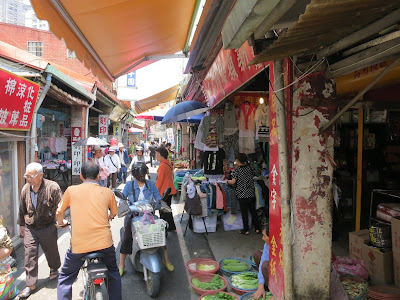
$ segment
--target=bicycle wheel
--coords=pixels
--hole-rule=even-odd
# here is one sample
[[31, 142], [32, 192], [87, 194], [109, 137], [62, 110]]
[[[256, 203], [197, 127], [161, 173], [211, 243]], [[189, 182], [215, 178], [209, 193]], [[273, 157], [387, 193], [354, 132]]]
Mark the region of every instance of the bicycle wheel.
[[103, 283], [99, 285], [95, 285], [95, 300], [108, 300], [108, 293], [107, 288], [104, 282]]

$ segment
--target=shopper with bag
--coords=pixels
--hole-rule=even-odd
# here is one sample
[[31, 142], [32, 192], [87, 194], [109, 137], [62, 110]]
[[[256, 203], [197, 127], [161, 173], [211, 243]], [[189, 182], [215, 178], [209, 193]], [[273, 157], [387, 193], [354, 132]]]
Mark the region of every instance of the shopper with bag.
[[[144, 179], [148, 172], [148, 169], [145, 163], [137, 163], [132, 166], [132, 180], [127, 182], [123, 190], [124, 197], [127, 197], [129, 202], [132, 203], [139, 201], [150, 204], [154, 203], [158, 204], [162, 198], [153, 181]], [[124, 223], [124, 234], [121, 242], [119, 270], [121, 276], [123, 275], [126, 256], [132, 254], [133, 239], [132, 236], [132, 222], [133, 214], [129, 214], [125, 216]], [[169, 259], [167, 252], [165, 248], [164, 255], [164, 263], [169, 271], [173, 271], [174, 268]]]
[[118, 154], [121, 164], [121, 168], [119, 172], [118, 173], [118, 179], [119, 183], [126, 183], [127, 175], [127, 168], [129, 164], [129, 158], [127, 149], [124, 149], [124, 145], [121, 143], [119, 143], [118, 146], [119, 147]]
[[[159, 167], [157, 171], [157, 176], [156, 185], [160, 193], [163, 193], [167, 188], [171, 188], [171, 191], [169, 195], [165, 200], [168, 206], [171, 207], [172, 197], [174, 195], [177, 193], [173, 181], [173, 169], [172, 165], [168, 159], [168, 151], [165, 147], [160, 147], [156, 149], [156, 158], [160, 163]], [[175, 230], [176, 228], [173, 218], [172, 212], [160, 212], [160, 217], [169, 223], [168, 230]]]

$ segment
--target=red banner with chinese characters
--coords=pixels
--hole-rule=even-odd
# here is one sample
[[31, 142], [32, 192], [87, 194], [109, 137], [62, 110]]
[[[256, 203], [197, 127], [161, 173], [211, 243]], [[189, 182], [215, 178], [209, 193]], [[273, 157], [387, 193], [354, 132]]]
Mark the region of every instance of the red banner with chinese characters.
[[252, 46], [251, 48], [246, 41], [241, 48], [229, 50], [221, 49], [221, 50], [211, 66], [202, 84], [202, 90], [208, 103], [211, 108], [213, 107], [226, 97], [228, 96], [249, 80], [261, 72], [264, 68], [263, 64], [248, 66], [249, 62], [255, 57]]
[[[276, 98], [270, 86], [269, 100], [270, 114], [270, 129], [269, 152], [269, 172], [269, 187], [270, 191], [269, 204], [269, 236], [270, 246], [269, 255], [270, 259], [269, 270], [269, 280], [268, 287], [275, 297], [273, 298], [278, 300], [283, 299], [284, 291], [284, 283], [283, 264], [284, 260], [283, 256], [282, 235], [281, 210], [281, 196], [279, 172], [279, 158], [276, 114]], [[269, 74], [271, 82], [274, 82], [273, 65], [271, 61], [270, 65]]]
[[0, 68], [0, 129], [26, 131], [30, 130], [32, 118], [40, 88], [39, 84], [33, 82], [24, 78], [17, 76]]

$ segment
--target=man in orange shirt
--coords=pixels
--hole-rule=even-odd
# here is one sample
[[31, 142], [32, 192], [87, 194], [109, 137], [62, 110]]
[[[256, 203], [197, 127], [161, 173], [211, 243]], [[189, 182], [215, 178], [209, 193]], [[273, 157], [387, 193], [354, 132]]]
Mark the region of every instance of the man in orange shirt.
[[116, 256], [111, 233], [109, 220], [113, 219], [117, 213], [117, 206], [114, 194], [110, 189], [103, 187], [98, 184], [99, 174], [99, 166], [92, 163], [87, 163], [82, 166], [80, 178], [84, 182], [79, 185], [71, 186], [66, 190], [58, 207], [56, 216], [58, 224], [66, 225], [68, 222], [64, 220], [65, 210], [70, 207], [72, 229], [71, 238], [71, 246], [67, 251], [64, 264], [59, 275], [57, 291], [58, 296], [58, 300], [70, 300], [72, 296], [72, 285], [76, 278], [83, 263], [82, 258], [89, 253], [103, 253], [105, 256], [101, 258], [102, 262], [108, 267], [108, 292], [110, 300], [121, 300], [121, 281], [116, 261]]
[[[159, 167], [157, 171], [158, 175], [157, 174], [156, 186], [160, 194], [163, 195], [164, 191], [169, 187], [172, 189], [169, 195], [165, 200], [169, 207], [171, 206], [172, 196], [177, 193], [173, 181], [173, 168], [168, 158], [168, 151], [165, 147], [160, 147], [156, 149], [156, 158], [160, 163]], [[172, 213], [168, 213], [169, 215], [165, 215], [168, 214], [164, 212], [161, 218], [168, 222], [169, 226], [168, 225], [168, 230], [175, 230], [176, 228], [173, 219]]]

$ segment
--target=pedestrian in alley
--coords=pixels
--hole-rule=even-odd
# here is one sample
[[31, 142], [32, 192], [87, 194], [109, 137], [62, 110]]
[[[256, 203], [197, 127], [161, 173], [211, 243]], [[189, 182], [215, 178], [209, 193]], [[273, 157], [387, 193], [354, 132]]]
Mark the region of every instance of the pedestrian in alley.
[[98, 146], [95, 148], [95, 152], [94, 163], [98, 165], [100, 170], [99, 180], [99, 184], [104, 187], [107, 187], [107, 182], [109, 174], [109, 169], [107, 165], [106, 164], [105, 158], [103, 155], [102, 149]]
[[243, 223], [243, 230], [240, 231], [241, 234], [249, 235], [248, 214], [250, 211], [252, 219], [255, 229], [255, 233], [260, 233], [260, 229], [259, 220], [256, 211], [256, 199], [254, 181], [253, 177], [254, 177], [253, 171], [247, 163], [248, 159], [247, 155], [243, 153], [237, 153], [235, 157], [235, 161], [236, 169], [232, 173], [232, 179], [228, 180], [228, 184], [232, 185], [236, 185], [235, 193], [237, 198], [239, 202]]
[[129, 163], [129, 158], [127, 149], [124, 149], [124, 145], [121, 143], [119, 143], [118, 146], [119, 147], [118, 154], [121, 163], [121, 167], [119, 172], [118, 173], [118, 179], [119, 183], [126, 183], [127, 174], [127, 170]]
[[262, 239], [265, 243], [264, 246], [263, 251], [257, 250], [253, 252], [253, 258], [259, 271], [258, 276], [259, 285], [257, 290], [252, 296], [253, 299], [261, 299], [265, 298], [265, 293], [268, 289], [269, 267], [269, 233], [268, 224], [265, 224], [262, 230]]
[[[155, 150], [156, 152], [156, 158], [160, 163], [159, 167], [157, 171], [157, 176], [156, 185], [161, 195], [167, 188], [171, 188], [171, 192], [165, 200], [169, 207], [171, 207], [172, 200], [172, 196], [177, 193], [173, 180], [173, 168], [168, 158], [168, 151], [165, 147], [160, 147]], [[160, 217], [169, 223], [169, 227], [168, 225], [168, 230], [175, 230], [176, 228], [175, 224], [173, 219], [172, 212], [166, 213], [168, 212], [160, 212]]]
[[113, 192], [109, 189], [102, 187], [98, 184], [99, 174], [99, 168], [97, 164], [87, 163], [82, 165], [80, 177], [83, 182], [82, 184], [68, 187], [63, 196], [57, 210], [57, 223], [63, 226], [67, 225], [68, 221], [64, 219], [65, 211], [69, 206], [70, 210], [72, 228], [71, 237], [71, 245], [65, 256], [65, 261], [59, 276], [57, 290], [58, 300], [72, 300], [72, 285], [76, 279], [83, 262], [82, 258], [86, 255], [94, 252], [105, 254], [100, 260], [107, 266], [108, 272], [108, 294], [110, 300], [122, 300], [121, 282], [116, 261], [116, 253], [113, 243], [110, 222], [117, 214], [117, 204]]
[[22, 189], [20, 198], [18, 220], [20, 227], [20, 235], [24, 237], [26, 284], [26, 288], [22, 290], [18, 297], [23, 298], [27, 298], [35, 291], [38, 278], [38, 250], [40, 244], [48, 262], [50, 269], [49, 279], [52, 280], [58, 278], [58, 270], [61, 264], [57, 242], [56, 213], [57, 206], [61, 199], [61, 189], [57, 183], [43, 178], [43, 167], [38, 163], [30, 163], [26, 168], [24, 176], [27, 182]]
[[153, 167], [153, 163], [155, 162], [156, 158], [156, 148], [157, 148], [154, 141], [152, 141], [149, 147], [149, 151], [150, 161], [151, 167]]
[[115, 146], [109, 148], [108, 153], [105, 157], [106, 165], [108, 166], [109, 170], [109, 175], [107, 185], [109, 188], [111, 183], [111, 188], [115, 189], [116, 188], [117, 180], [117, 175], [119, 172], [121, 167], [121, 163], [117, 154], [115, 154], [116, 150]]
[[165, 147], [167, 149], [168, 153], [168, 160], [172, 163], [174, 159], [173, 160], [174, 155], [174, 151], [170, 148], [172, 147], [171, 143], [167, 143]]

